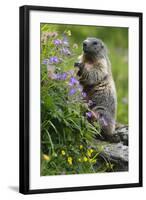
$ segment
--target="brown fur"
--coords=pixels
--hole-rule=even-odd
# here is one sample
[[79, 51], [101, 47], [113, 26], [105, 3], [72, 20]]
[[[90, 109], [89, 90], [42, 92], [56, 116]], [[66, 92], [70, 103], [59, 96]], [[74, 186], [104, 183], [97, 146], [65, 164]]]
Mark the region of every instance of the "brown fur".
[[[116, 111], [117, 107], [117, 99], [115, 86], [111, 70], [111, 65], [109, 60], [107, 54], [102, 52], [102, 54], [101, 55], [97, 54], [92, 54], [84, 53], [79, 57], [79, 61], [80, 65], [78, 74], [80, 78], [79, 79], [80, 83], [83, 87], [83, 91], [87, 93], [87, 98], [95, 103], [95, 105], [92, 109], [96, 117], [96, 120], [98, 120], [101, 127], [102, 133], [105, 137], [111, 137], [113, 134], [115, 130]], [[107, 122], [107, 125], [103, 125], [100, 121], [101, 120], [99, 116], [101, 116], [105, 118]]]

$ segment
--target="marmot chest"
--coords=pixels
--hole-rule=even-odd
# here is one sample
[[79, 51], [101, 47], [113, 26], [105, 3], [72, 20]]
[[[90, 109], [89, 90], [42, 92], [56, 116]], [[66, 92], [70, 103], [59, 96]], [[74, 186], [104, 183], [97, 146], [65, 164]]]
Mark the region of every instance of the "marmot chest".
[[102, 82], [95, 84], [97, 85], [92, 85], [86, 86], [83, 88], [84, 92], [86, 92], [88, 96], [91, 96], [89, 97], [96, 95], [96, 96], [99, 95], [103, 94], [107, 94], [111, 93], [114, 89], [114, 84], [111, 78], [108, 77], [106, 80], [100, 81]]

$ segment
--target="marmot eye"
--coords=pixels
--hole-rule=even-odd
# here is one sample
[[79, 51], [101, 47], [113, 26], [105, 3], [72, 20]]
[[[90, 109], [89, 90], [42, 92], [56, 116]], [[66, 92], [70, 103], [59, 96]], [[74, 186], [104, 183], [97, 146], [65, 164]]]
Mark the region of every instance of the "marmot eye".
[[93, 41], [93, 45], [97, 45], [97, 44], [96, 40], [94, 43]]

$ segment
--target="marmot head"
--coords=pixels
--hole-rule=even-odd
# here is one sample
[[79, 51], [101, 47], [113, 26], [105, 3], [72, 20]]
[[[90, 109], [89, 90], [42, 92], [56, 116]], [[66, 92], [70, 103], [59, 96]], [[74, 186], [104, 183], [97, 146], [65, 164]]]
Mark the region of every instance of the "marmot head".
[[100, 39], [92, 37], [88, 37], [87, 39], [83, 41], [83, 51], [85, 55], [92, 55], [90, 56], [95, 55], [105, 55], [106, 53], [106, 48], [104, 44]]

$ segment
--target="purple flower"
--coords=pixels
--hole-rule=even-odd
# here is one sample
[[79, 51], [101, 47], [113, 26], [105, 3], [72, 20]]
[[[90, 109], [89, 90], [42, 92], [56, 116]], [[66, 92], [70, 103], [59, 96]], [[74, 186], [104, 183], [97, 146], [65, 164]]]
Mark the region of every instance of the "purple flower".
[[60, 74], [62, 73], [54, 74], [53, 77], [54, 79], [59, 80], [65, 80], [67, 77], [67, 73], [63, 72], [65, 73]]
[[71, 77], [69, 83], [70, 86], [72, 86], [79, 83], [79, 82], [75, 77]]
[[64, 54], [69, 56], [70, 54], [71, 56], [71, 53], [69, 49], [65, 49], [65, 53]]
[[63, 33], [63, 38], [62, 43], [63, 41], [63, 46], [68, 47], [69, 47], [69, 44], [67, 36], [64, 34]]
[[57, 39], [53, 41], [56, 46], [60, 45], [61, 43], [62, 45], [62, 41], [58, 39]]
[[60, 53], [64, 55], [68, 55], [67, 56], [71, 55], [71, 53], [69, 49], [65, 47], [64, 47], [60, 49]]
[[65, 73], [61, 74], [61, 80], [65, 80], [67, 77], [67, 73], [63, 72]]
[[56, 78], [57, 80], [61, 80], [61, 74], [56, 74]]
[[69, 94], [70, 96], [75, 94], [76, 93], [76, 89], [75, 88], [71, 88], [73, 89], [70, 89]]
[[48, 63], [48, 59], [44, 59], [42, 62], [42, 64], [47, 65]]
[[92, 113], [90, 111], [86, 113], [86, 115], [89, 119], [90, 118], [92, 117]]
[[87, 96], [86, 92], [82, 92], [82, 95], [85, 99]]
[[51, 57], [50, 56], [49, 62], [50, 64], [54, 63], [58, 63], [59, 61], [59, 59], [55, 56]]
[[62, 48], [61, 50], [60, 48], [60, 53], [64, 55], [69, 55], [67, 56], [71, 55], [71, 53], [69, 49], [67, 48]]

